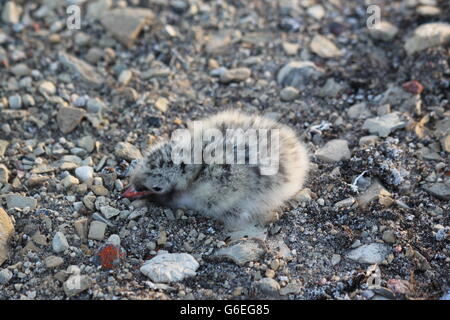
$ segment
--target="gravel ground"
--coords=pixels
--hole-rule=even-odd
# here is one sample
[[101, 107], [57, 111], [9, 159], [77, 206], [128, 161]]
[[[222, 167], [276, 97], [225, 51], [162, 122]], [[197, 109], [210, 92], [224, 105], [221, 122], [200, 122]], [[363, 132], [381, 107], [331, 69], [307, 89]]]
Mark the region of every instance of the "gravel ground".
[[[450, 299], [450, 173], [448, 165], [450, 146], [449, 74], [450, 8], [449, 1], [423, 0], [372, 1], [381, 9], [382, 22], [377, 30], [367, 28], [367, 5], [362, 1], [279, 0], [243, 1], [172, 0], [18, 1], [0, 3], [0, 207], [0, 299], [438, 299]], [[225, 233], [221, 225], [186, 210], [169, 210], [144, 203], [120, 198], [135, 162], [154, 141], [191, 121], [230, 108], [271, 117], [294, 128], [309, 147], [313, 167], [304, 189], [279, 212], [279, 220], [269, 226], [267, 235], [252, 239], [251, 229], [237, 237]], [[65, 24], [74, 11], [65, 12], [71, 3], [81, 7], [81, 28], [72, 30]]]

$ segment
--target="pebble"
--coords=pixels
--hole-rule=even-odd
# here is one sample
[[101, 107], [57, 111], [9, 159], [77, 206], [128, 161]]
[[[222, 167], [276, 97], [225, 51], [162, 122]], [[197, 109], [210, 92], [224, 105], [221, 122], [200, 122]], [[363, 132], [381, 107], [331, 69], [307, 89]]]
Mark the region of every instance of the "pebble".
[[47, 268], [56, 268], [62, 265], [64, 262], [63, 258], [56, 256], [50, 256], [46, 258], [45, 258], [44, 262]]
[[146, 261], [140, 269], [140, 271], [154, 282], [159, 283], [167, 283], [178, 282], [188, 277], [192, 277], [196, 275], [196, 271], [199, 267], [199, 264], [192, 255], [185, 253], [169, 253], [163, 250], [159, 250], [157, 256], [151, 259]]
[[346, 257], [352, 260], [359, 262], [359, 263], [378, 264], [384, 261], [390, 251], [389, 247], [383, 244], [379, 243], [372, 243], [367, 245], [363, 245], [355, 249], [354, 249], [347, 253]]
[[74, 222], [74, 228], [78, 236], [83, 240], [87, 238], [88, 230], [88, 219], [86, 218], [80, 218]]
[[378, 23], [373, 27], [375, 28], [369, 28], [369, 33], [372, 38], [377, 40], [388, 41], [392, 41], [398, 33], [398, 28], [392, 24], [386, 21], [382, 21]]
[[100, 207], [100, 209], [101, 212], [105, 218], [110, 219], [120, 214], [120, 210], [117, 209], [110, 206], [104, 206]]
[[11, 109], [20, 109], [22, 106], [22, 97], [20, 95], [16, 94], [17, 95], [13, 95], [8, 98], [8, 102]]
[[358, 196], [357, 200], [358, 204], [358, 206], [363, 208], [368, 206], [372, 201], [385, 197], [390, 197], [391, 195], [381, 184], [380, 182], [376, 181], [365, 191], [365, 192]]
[[260, 242], [255, 240], [244, 240], [230, 246], [218, 249], [215, 253], [214, 256], [218, 258], [230, 260], [240, 266], [242, 266], [249, 262], [253, 261], [257, 261], [261, 258], [265, 251]]
[[0, 285], [4, 285], [8, 284], [8, 282], [12, 279], [13, 275], [13, 274], [10, 270], [6, 269], [1, 269], [0, 272]]
[[307, 8], [306, 13], [310, 16], [317, 20], [322, 20], [325, 16], [326, 13], [324, 8], [322, 5], [318, 4], [319, 5], [314, 5]]
[[62, 133], [66, 134], [72, 132], [78, 125], [85, 116], [85, 110], [80, 108], [72, 107], [68, 107], [60, 106], [57, 116], [57, 120], [58, 126]]
[[37, 201], [35, 198], [22, 196], [23, 195], [13, 194], [8, 194], [4, 197], [6, 197], [6, 201], [8, 209], [17, 208], [25, 208], [29, 207], [31, 209], [35, 209], [37, 205]]
[[9, 179], [9, 171], [7, 167], [4, 164], [0, 164], [0, 184], [7, 184]]
[[63, 233], [58, 231], [53, 238], [52, 243], [52, 248], [55, 253], [61, 253], [67, 250], [69, 247], [68, 241]]
[[108, 189], [106, 188], [102, 185], [93, 185], [91, 186], [90, 187], [92, 191], [93, 191], [95, 195], [100, 196], [107, 196], [109, 193]]
[[325, 37], [321, 35], [316, 35], [312, 40], [310, 44], [310, 47], [311, 51], [323, 58], [337, 58], [342, 56], [343, 55], [342, 51], [338, 48], [337, 49], [336, 45]]
[[122, 158], [129, 161], [142, 158], [142, 155], [139, 149], [131, 144], [126, 142], [120, 142], [116, 145], [115, 150], [115, 154], [118, 158]]
[[390, 135], [394, 131], [398, 129], [404, 128], [407, 123], [401, 120], [398, 112], [394, 112], [385, 115], [373, 118], [367, 119], [364, 123], [362, 128], [368, 130], [371, 134], [376, 134], [381, 137], [386, 137]]
[[92, 167], [88, 166], [82, 166], [75, 169], [75, 174], [78, 179], [83, 183], [91, 183], [93, 180], [94, 169]]
[[384, 242], [392, 244], [396, 243], [396, 239], [395, 232], [392, 230], [385, 230], [383, 233], [382, 238]]
[[106, 227], [107, 227], [106, 223], [99, 221], [92, 221], [90, 225], [88, 237], [89, 239], [98, 240], [103, 240], [106, 231]]
[[444, 45], [450, 41], [450, 24], [442, 22], [434, 22], [421, 25], [414, 30], [412, 37], [408, 38], [405, 43], [404, 47], [408, 55], [424, 50], [431, 47]]
[[158, 98], [154, 105], [156, 109], [160, 110], [162, 112], [166, 112], [168, 110], [169, 104], [169, 100], [167, 98], [161, 97], [159, 98]]
[[441, 200], [447, 201], [450, 200], [450, 187], [443, 183], [436, 183], [432, 184], [424, 185], [423, 188], [426, 192], [435, 197]]
[[90, 65], [84, 61], [77, 58], [76, 57], [61, 51], [59, 54], [59, 61], [65, 66], [78, 76], [84, 81], [88, 84], [96, 87], [101, 86], [104, 82], [104, 78], [100, 74], [96, 72], [95, 68]]
[[21, 8], [13, 1], [8, 1], [3, 5], [2, 18], [3, 22], [9, 24], [16, 24], [19, 22], [20, 18]]
[[64, 282], [63, 287], [65, 293], [67, 297], [70, 297], [75, 296], [84, 291], [88, 289], [92, 286], [92, 280], [88, 277], [89, 276], [76, 274], [71, 276]]
[[86, 12], [86, 16], [89, 20], [93, 20], [98, 19], [106, 12], [112, 7], [112, 0], [98, 0], [96, 1], [92, 1], [87, 4]]
[[334, 266], [340, 263], [341, 259], [341, 256], [338, 254], [333, 254], [331, 258], [331, 264]]
[[5, 262], [9, 255], [9, 241], [12, 236], [14, 233], [14, 227], [13, 222], [9, 216], [4, 209], [0, 207], [0, 266]]
[[133, 74], [131, 70], [125, 70], [121, 72], [118, 79], [118, 82], [123, 85], [129, 85], [127, 84], [131, 81]]
[[280, 290], [280, 286], [278, 282], [276, 280], [269, 278], [262, 278], [262, 279], [256, 282], [255, 285], [256, 289], [260, 294], [270, 296], [276, 296], [278, 295]]
[[278, 84], [284, 87], [290, 86], [293, 87], [298, 88], [307, 84], [311, 81], [316, 80], [324, 75], [324, 70], [316, 66], [313, 62], [309, 61], [292, 61], [281, 68], [277, 75], [277, 80]]
[[347, 160], [351, 158], [351, 153], [348, 147], [348, 141], [339, 139], [335, 139], [326, 143], [323, 147], [316, 151], [315, 156], [320, 160], [326, 162], [337, 162], [343, 160]]
[[295, 89], [297, 88], [291, 87], [290, 86], [282, 89], [280, 93], [280, 97], [282, 101], [292, 101], [296, 99], [299, 95], [299, 90]]
[[282, 45], [282, 47], [285, 52], [288, 56], [293, 56], [297, 54], [298, 53], [299, 45], [295, 43], [285, 42], [283, 42]]
[[251, 75], [251, 70], [247, 68], [238, 68], [234, 69], [228, 69], [223, 72], [220, 77], [220, 81], [223, 83], [238, 82], [244, 81], [250, 77]]
[[78, 185], [80, 181], [78, 179], [71, 175], [67, 175], [64, 179], [61, 180], [61, 184], [67, 189], [73, 186], [74, 185]]
[[370, 111], [370, 110], [365, 102], [361, 103], [359, 103], [352, 106], [346, 110], [347, 113], [350, 118], [355, 119], [365, 119], [371, 116], [372, 115]]
[[56, 88], [54, 84], [52, 82], [48, 81], [45, 81], [41, 82], [38, 89], [41, 94], [46, 97], [50, 96], [54, 96], [56, 93]]
[[144, 27], [152, 23], [155, 17], [154, 13], [150, 9], [134, 7], [135, 8], [119, 8], [108, 11], [100, 17], [100, 20], [105, 29], [109, 32], [120, 42], [127, 47], [131, 47]]

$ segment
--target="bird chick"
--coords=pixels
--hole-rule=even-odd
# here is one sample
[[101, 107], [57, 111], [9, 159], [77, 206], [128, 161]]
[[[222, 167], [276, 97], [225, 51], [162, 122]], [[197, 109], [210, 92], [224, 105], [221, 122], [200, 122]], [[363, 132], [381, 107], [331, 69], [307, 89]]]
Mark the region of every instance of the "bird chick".
[[298, 139], [294, 131], [288, 127], [270, 119], [234, 111], [225, 111], [203, 120], [196, 121], [174, 138], [159, 143], [151, 148], [134, 171], [131, 178], [131, 186], [122, 196], [130, 198], [146, 198], [155, 203], [172, 208], [185, 208], [194, 210], [203, 215], [224, 222], [226, 229], [235, 229], [251, 223], [263, 225], [273, 220], [274, 215], [273, 210], [278, 208], [301, 189], [306, 178], [309, 166], [309, 158], [305, 147]]

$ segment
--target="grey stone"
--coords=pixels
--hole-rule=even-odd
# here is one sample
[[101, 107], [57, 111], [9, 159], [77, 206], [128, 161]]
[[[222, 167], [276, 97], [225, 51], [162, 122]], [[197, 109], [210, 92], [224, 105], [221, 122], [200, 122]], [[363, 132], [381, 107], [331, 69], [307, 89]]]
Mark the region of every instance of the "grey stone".
[[264, 295], [273, 296], [274, 296], [278, 295], [280, 290], [280, 286], [276, 280], [269, 278], [263, 278], [255, 283], [256, 288], [258, 292]]
[[0, 184], [7, 184], [9, 179], [9, 171], [7, 167], [3, 164], [0, 164]]
[[106, 223], [99, 221], [92, 221], [90, 225], [88, 237], [89, 239], [98, 240], [103, 240], [104, 238], [105, 233], [107, 225]]
[[393, 112], [394, 113], [387, 114], [383, 116], [372, 118], [366, 120], [363, 125], [363, 129], [369, 130], [370, 133], [375, 134], [381, 137], [386, 137], [390, 135], [394, 131], [398, 129], [406, 127], [406, 122], [402, 121], [399, 116], [399, 113]]
[[16, 94], [11, 96], [8, 98], [9, 105], [11, 109], [20, 109], [22, 106], [22, 97], [20, 95]]
[[372, 115], [366, 103], [362, 102], [364, 103], [359, 103], [352, 106], [346, 110], [347, 113], [350, 118], [355, 119], [365, 119], [371, 116]]
[[77, 75], [84, 81], [88, 84], [97, 87], [101, 86], [104, 82], [104, 78], [98, 73], [96, 71], [92, 66], [84, 61], [77, 58], [76, 57], [61, 51], [59, 54], [59, 61]]
[[144, 27], [152, 23], [155, 18], [154, 14], [151, 10], [144, 8], [119, 8], [110, 10], [101, 16], [100, 20], [105, 29], [109, 32], [120, 42], [127, 47], [131, 47], [139, 34]]
[[262, 246], [260, 241], [249, 239], [251, 240], [244, 240], [225, 248], [221, 248], [215, 252], [214, 257], [221, 258], [233, 261], [235, 264], [242, 266], [249, 262], [254, 261], [258, 261], [262, 256], [265, 252], [265, 250]]
[[374, 26], [374, 27], [369, 29], [369, 33], [372, 38], [379, 40], [386, 41], [390, 41], [394, 39], [398, 32], [398, 28], [392, 24], [386, 21], [381, 21]]
[[297, 88], [292, 87], [288, 86], [290, 87], [286, 87], [281, 90], [280, 95], [281, 100], [286, 101], [291, 101], [296, 99], [299, 95], [299, 90], [295, 89]]
[[189, 254], [185, 253], [169, 253], [163, 250], [160, 250], [157, 256], [151, 259], [146, 261], [140, 269], [140, 271], [154, 282], [159, 283], [165, 283], [178, 282], [188, 277], [195, 276], [199, 265], [195, 258]]
[[142, 158], [142, 155], [139, 149], [131, 144], [126, 142], [120, 142], [116, 145], [115, 150], [115, 155], [120, 158], [130, 161], [137, 159]]
[[55, 253], [60, 253], [66, 251], [69, 247], [68, 241], [67, 240], [65, 236], [62, 232], [58, 231], [53, 238], [52, 243], [52, 248]]
[[278, 84], [284, 87], [290, 86], [298, 88], [307, 84], [313, 80], [316, 80], [324, 75], [324, 70], [316, 66], [313, 62], [309, 61], [292, 61], [281, 68], [277, 76], [277, 80]]
[[359, 263], [378, 264], [384, 261], [386, 257], [390, 252], [390, 248], [383, 244], [379, 243], [372, 243], [367, 245], [363, 245], [357, 248], [350, 251], [346, 256], [350, 259], [359, 262]]
[[14, 226], [12, 221], [8, 214], [4, 211], [4, 209], [0, 207], [0, 266], [3, 264], [6, 259], [8, 259], [9, 255], [9, 241], [12, 236], [14, 233]]
[[71, 297], [77, 295], [82, 292], [88, 289], [92, 286], [92, 280], [88, 277], [89, 276], [76, 274], [71, 276], [64, 282], [63, 287], [66, 296]]
[[13, 273], [10, 270], [6, 269], [1, 269], [0, 272], [0, 285], [4, 285], [8, 283], [12, 278], [13, 277]]
[[312, 40], [310, 44], [310, 47], [311, 51], [323, 58], [337, 58], [343, 55], [342, 51], [338, 48], [337, 49], [336, 45], [325, 37], [321, 35], [316, 35]]
[[6, 197], [6, 201], [8, 209], [17, 208], [24, 208], [28, 207], [32, 209], [35, 209], [37, 205], [37, 201], [36, 199], [31, 197], [27, 197], [17, 194], [7, 194]]
[[408, 38], [404, 46], [404, 47], [409, 56], [410, 55], [416, 52], [421, 51], [428, 48], [436, 46], [444, 45], [450, 41], [450, 24], [442, 22], [433, 22], [431, 23], [423, 24], [415, 29], [412, 37]]
[[222, 73], [220, 77], [220, 81], [223, 83], [238, 82], [244, 81], [250, 77], [251, 75], [251, 70], [247, 68], [237, 68], [235, 69], [228, 69], [224, 72]]
[[423, 186], [423, 189], [428, 193], [437, 198], [441, 200], [447, 201], [450, 200], [450, 187], [443, 183], [433, 183], [435, 184], [430, 184]]
[[110, 206], [104, 206], [100, 208], [101, 213], [103, 214], [105, 218], [109, 219], [116, 216], [120, 214], [120, 210], [117, 209]]
[[92, 182], [93, 178], [94, 171], [92, 167], [88, 166], [82, 166], [75, 169], [75, 174], [78, 179], [82, 182], [84, 183], [88, 183]]
[[78, 125], [85, 116], [86, 113], [84, 109], [74, 107], [70, 107], [60, 106], [57, 116], [57, 120], [58, 126], [61, 131], [66, 134], [72, 132]]
[[19, 22], [20, 17], [21, 9], [14, 1], [8, 1], [3, 5], [2, 18], [3, 22], [11, 24], [15, 24]]
[[41, 94], [47, 97], [48, 96], [52, 96], [56, 94], [56, 88], [54, 84], [52, 82], [48, 81], [45, 81], [41, 82], [38, 89]]
[[316, 151], [315, 155], [322, 161], [327, 162], [338, 162], [338, 161], [350, 159], [351, 153], [348, 147], [348, 141], [339, 139], [335, 139], [326, 143], [323, 147]]
[[64, 262], [63, 258], [56, 256], [50, 256], [46, 258], [45, 258], [44, 262], [47, 268], [56, 268], [62, 265]]

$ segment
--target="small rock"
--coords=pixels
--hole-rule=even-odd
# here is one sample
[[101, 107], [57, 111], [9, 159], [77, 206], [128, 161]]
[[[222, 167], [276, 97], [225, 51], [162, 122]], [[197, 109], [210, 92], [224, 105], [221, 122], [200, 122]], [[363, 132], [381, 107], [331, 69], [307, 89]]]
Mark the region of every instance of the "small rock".
[[41, 94], [46, 97], [53, 96], [56, 94], [56, 88], [54, 84], [52, 82], [48, 81], [44, 81], [42, 82], [41, 82], [38, 89]]
[[292, 294], [296, 295], [301, 293], [302, 289], [302, 285], [295, 283], [290, 283], [284, 287], [280, 289], [279, 293], [283, 296], [287, 295]]
[[400, 119], [398, 111], [393, 113], [387, 114], [383, 116], [372, 118], [366, 120], [363, 125], [363, 129], [369, 130], [370, 133], [376, 134], [381, 137], [386, 137], [390, 135], [394, 131], [398, 129], [406, 127], [406, 123]]
[[16, 94], [17, 95], [13, 95], [8, 98], [8, 102], [11, 109], [20, 109], [22, 106], [22, 97], [20, 95]]
[[353, 119], [365, 119], [371, 116], [372, 115], [369, 108], [368, 108], [367, 104], [363, 102], [364, 103], [359, 103], [354, 105], [348, 109], [346, 111], [349, 117]]
[[64, 282], [63, 287], [66, 296], [71, 297], [77, 295], [82, 292], [90, 288], [92, 284], [92, 281], [88, 276], [76, 274], [71, 276]]
[[67, 107], [61, 106], [58, 111], [57, 118], [58, 127], [64, 134], [69, 133], [74, 130], [85, 116], [85, 110], [83, 109], [72, 107]]
[[310, 44], [310, 47], [311, 51], [323, 58], [336, 58], [342, 56], [343, 54], [340, 49], [337, 48], [336, 45], [325, 37], [321, 35], [316, 35], [312, 40]]
[[154, 282], [159, 283], [179, 282], [188, 277], [196, 276], [196, 271], [200, 265], [190, 254], [184, 253], [169, 253], [163, 250], [160, 250], [157, 256], [151, 259], [146, 261], [140, 269], [140, 271]]
[[120, 158], [122, 158], [129, 161], [142, 158], [142, 154], [141, 154], [140, 150], [131, 144], [126, 142], [120, 142], [116, 145], [115, 150], [115, 155]]
[[383, 233], [382, 237], [383, 241], [387, 243], [394, 244], [396, 242], [396, 238], [395, 233], [393, 230], [385, 230]]
[[258, 292], [264, 295], [271, 296], [277, 296], [280, 290], [280, 286], [276, 280], [269, 278], [263, 278], [255, 283], [255, 286]]
[[247, 68], [237, 68], [235, 69], [228, 69], [224, 72], [222, 73], [220, 77], [220, 81], [223, 83], [238, 82], [244, 81], [250, 77], [251, 75], [251, 70]]
[[66, 251], [69, 247], [68, 241], [67, 240], [65, 236], [62, 232], [56, 232], [56, 233], [52, 241], [52, 248], [54, 252], [59, 253]]
[[94, 171], [92, 167], [88, 166], [82, 166], [75, 169], [75, 174], [80, 181], [84, 183], [91, 183], [93, 179], [93, 175]]
[[125, 86], [131, 81], [133, 74], [131, 70], [125, 70], [120, 73], [118, 80], [119, 83]]
[[109, 33], [120, 42], [127, 47], [131, 47], [144, 27], [152, 23], [155, 17], [154, 13], [150, 10], [145, 8], [118, 8], [105, 12], [100, 19], [101, 23]]
[[2, 18], [3, 22], [10, 24], [14, 24], [18, 23], [20, 19], [21, 9], [14, 1], [7, 1], [4, 5], [2, 13]]
[[334, 266], [340, 263], [341, 259], [341, 256], [338, 254], [333, 254], [331, 260], [331, 264]]
[[440, 14], [441, 12], [440, 8], [433, 6], [419, 6], [416, 10], [419, 15], [424, 16], [436, 16]]
[[286, 101], [291, 101], [296, 99], [299, 95], [299, 90], [293, 87], [286, 87], [281, 90], [280, 95], [281, 100]]
[[310, 16], [317, 20], [322, 20], [324, 17], [326, 13], [324, 8], [322, 5], [318, 4], [319, 5], [314, 5], [307, 8], [306, 13]]
[[103, 214], [105, 218], [109, 219], [116, 216], [120, 214], [120, 210], [117, 209], [110, 206], [104, 206], [100, 208], [101, 213]]
[[45, 264], [47, 268], [56, 268], [62, 265], [64, 262], [63, 258], [56, 256], [48, 256], [44, 261]]
[[77, 75], [84, 81], [88, 84], [93, 85], [91, 86], [97, 87], [102, 85], [104, 81], [104, 77], [97, 73], [93, 67], [84, 61], [77, 58], [64, 52], [59, 52], [59, 61]]
[[154, 105], [155, 107], [156, 108], [162, 112], [166, 112], [168, 108], [169, 104], [169, 100], [163, 97], [159, 97], [161, 98], [158, 98]]
[[104, 238], [105, 233], [107, 225], [105, 223], [98, 221], [92, 221], [90, 225], [88, 237], [89, 239], [98, 240], [103, 240]]
[[0, 272], [0, 285], [5, 285], [12, 279], [13, 275], [13, 274], [10, 270], [6, 269], [1, 269]]
[[285, 42], [283, 42], [282, 45], [282, 47], [285, 52], [288, 56], [293, 56], [297, 54], [299, 47], [299, 45], [295, 43]]
[[435, 22], [431, 23], [424, 24], [416, 28], [412, 36], [406, 42], [404, 47], [409, 56], [414, 53], [431, 47], [443, 45], [450, 41], [450, 24], [441, 22]]
[[87, 218], [82, 218], [77, 220], [74, 223], [74, 227], [76, 232], [79, 237], [83, 240], [87, 238], [88, 226], [87, 228], [88, 220]]
[[236, 244], [224, 248], [220, 248], [214, 255], [218, 258], [222, 258], [233, 261], [235, 263], [240, 266], [242, 266], [251, 261], [258, 261], [265, 252], [265, 249], [261, 245], [260, 241], [250, 240], [246, 240], [240, 241]]
[[4, 185], [8, 183], [9, 177], [9, 171], [7, 167], [3, 164], [0, 164], [0, 184], [4, 184]]
[[90, 187], [92, 191], [93, 191], [95, 195], [100, 196], [107, 196], [109, 193], [108, 189], [106, 188], [102, 185], [93, 185], [91, 186]]
[[277, 78], [278, 84], [284, 87], [290, 86], [298, 88], [307, 84], [313, 80], [317, 80], [319, 78], [324, 75], [324, 70], [316, 66], [313, 62], [309, 61], [294, 61], [289, 63], [282, 67], [278, 73]]
[[326, 81], [326, 82], [324, 86], [320, 89], [319, 94], [321, 96], [326, 97], [335, 98], [341, 94], [345, 89], [345, 85], [342, 84], [337, 82], [332, 78], [331, 78]]
[[446, 201], [450, 200], [450, 187], [443, 183], [435, 183], [433, 184], [429, 184], [424, 186], [423, 188], [426, 192], [435, 197], [442, 200]]
[[77, 185], [79, 184], [79, 180], [73, 176], [71, 175], [67, 175], [62, 181], [61, 179], [61, 184], [67, 189], [73, 186], [73, 185]]
[[377, 181], [375, 181], [366, 191], [357, 198], [358, 206], [362, 207], [363, 208], [368, 206], [370, 202], [371, 202], [382, 197], [388, 197], [392, 195]]
[[373, 27], [375, 28], [369, 28], [369, 33], [371, 37], [377, 40], [388, 41], [390, 41], [394, 39], [398, 32], [398, 28], [396, 27], [392, 24], [386, 21], [382, 21], [378, 23]]
[[6, 213], [4, 209], [0, 207], [0, 266], [3, 264], [6, 259], [8, 259], [9, 255], [9, 241], [12, 236], [14, 233], [14, 226], [12, 221], [8, 214]]
[[29, 207], [31, 209], [35, 209], [37, 205], [37, 201], [35, 198], [22, 196], [17, 194], [7, 194], [6, 197], [6, 201], [8, 209], [17, 208], [25, 208]]
[[316, 151], [315, 155], [322, 161], [327, 162], [337, 162], [343, 160], [347, 160], [351, 158], [351, 153], [348, 147], [348, 141], [339, 139], [335, 139], [326, 143], [323, 147]]
[[349, 252], [346, 256], [350, 259], [359, 262], [359, 263], [378, 264], [385, 260], [386, 257], [389, 253], [390, 249], [386, 245], [379, 243], [372, 243], [367, 245], [363, 245]]
[[99, 18], [112, 7], [112, 0], [96, 0], [98, 1], [90, 2], [88, 3], [86, 13], [86, 17], [90, 20], [94, 20]]

